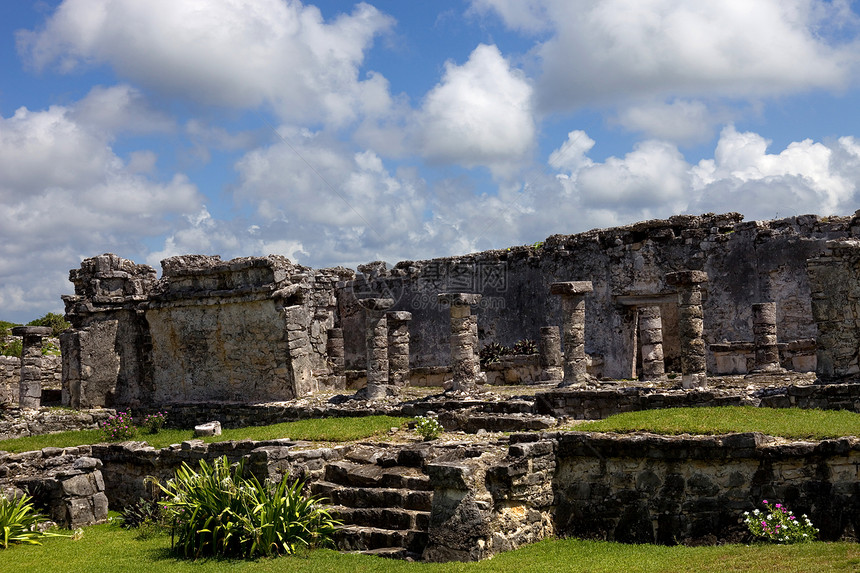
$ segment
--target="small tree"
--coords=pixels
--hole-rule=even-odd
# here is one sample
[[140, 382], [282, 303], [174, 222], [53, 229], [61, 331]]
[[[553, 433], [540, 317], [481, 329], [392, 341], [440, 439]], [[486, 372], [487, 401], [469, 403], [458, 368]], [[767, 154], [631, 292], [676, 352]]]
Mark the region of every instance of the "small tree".
[[44, 326], [52, 328], [52, 337], [57, 337], [60, 333], [69, 328], [71, 324], [65, 320], [63, 314], [51, 313], [50, 312], [45, 315], [28, 323], [28, 326]]

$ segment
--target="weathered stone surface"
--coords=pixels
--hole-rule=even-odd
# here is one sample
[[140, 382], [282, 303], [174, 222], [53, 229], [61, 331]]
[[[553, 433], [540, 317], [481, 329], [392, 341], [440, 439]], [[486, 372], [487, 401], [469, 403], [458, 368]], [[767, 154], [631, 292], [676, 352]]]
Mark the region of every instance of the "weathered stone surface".
[[222, 435], [222, 430], [221, 425], [219, 421], [213, 421], [202, 424], [194, 426], [194, 435], [201, 437]]

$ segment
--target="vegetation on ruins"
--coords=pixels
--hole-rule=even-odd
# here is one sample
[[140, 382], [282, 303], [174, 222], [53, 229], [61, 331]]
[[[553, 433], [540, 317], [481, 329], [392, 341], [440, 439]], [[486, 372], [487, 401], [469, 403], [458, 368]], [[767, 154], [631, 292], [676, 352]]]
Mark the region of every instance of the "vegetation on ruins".
[[22, 343], [20, 339], [11, 337], [11, 328], [19, 325], [17, 324], [5, 321], [0, 321], [0, 355], [20, 357], [22, 352]]
[[58, 337], [60, 333], [69, 328], [72, 325], [66, 320], [62, 314], [54, 313], [49, 312], [42, 317], [29, 322], [27, 326], [39, 326], [50, 327], [52, 331], [51, 337]]
[[[235, 440], [254, 440], [258, 441], [285, 438], [301, 440], [328, 442], [340, 442], [364, 439], [385, 434], [393, 427], [399, 427], [409, 422], [408, 418], [385, 416], [363, 416], [365, 417], [309, 419], [264, 426], [257, 426], [223, 430], [222, 435], [196, 438], [208, 443]], [[72, 447], [82, 445], [99, 443], [105, 440], [101, 429], [70, 431], [0, 440], [0, 451], [19, 452], [38, 450], [47, 447]], [[163, 429], [158, 433], [141, 436], [154, 448], [161, 448], [187, 440], [195, 439], [191, 429]]]
[[103, 439], [108, 442], [129, 440], [134, 438], [137, 432], [137, 427], [133, 425], [133, 421], [130, 409], [129, 411], [120, 411], [115, 415], [108, 418], [101, 427]]
[[24, 495], [16, 499], [0, 495], [0, 548], [6, 549], [13, 544], [24, 544], [39, 545], [44, 537], [60, 535], [55, 533], [39, 530], [39, 524], [46, 521], [45, 517], [36, 510], [29, 496]]
[[426, 417], [420, 416], [416, 418], [415, 425], [415, 430], [424, 441], [428, 441], [436, 439], [440, 436], [444, 429], [441, 423], [436, 419], [432, 417]]
[[771, 503], [764, 499], [762, 503], [766, 508], [766, 512], [756, 509], [752, 512], [744, 512], [745, 522], [751, 534], [760, 539], [776, 543], [787, 544], [810, 542], [814, 540], [818, 534], [819, 530], [815, 528], [807, 515], [797, 516], [781, 503]]
[[149, 414], [145, 416], [142, 424], [149, 434], [157, 434], [163, 427], [166, 421], [167, 412], [157, 412], [153, 414]]
[[602, 420], [578, 424], [572, 429], [586, 431], [617, 432], [630, 432], [643, 431], [671, 435], [686, 434], [713, 435], [737, 432], [760, 432], [768, 435], [799, 439], [821, 439], [860, 435], [860, 414], [844, 410], [822, 410], [787, 408], [780, 409], [728, 406], [730, 407], [674, 408], [630, 412], [614, 415]]
[[479, 352], [479, 357], [482, 368], [490, 364], [496, 363], [500, 361], [502, 357], [512, 355], [526, 355], [535, 354], [539, 351], [536, 344], [533, 340], [527, 339], [521, 339], [515, 343], [513, 347], [508, 347], [495, 342], [485, 345]]
[[155, 534], [163, 528], [170, 525], [166, 521], [166, 512], [162, 511], [162, 504], [160, 499], [151, 499], [139, 498], [137, 501], [125, 507], [117, 521], [125, 529], [136, 529], [139, 537], [147, 537]]
[[[20, 338], [13, 338], [10, 330], [20, 324], [0, 320], [0, 355], [8, 356], [21, 357], [22, 351], [22, 342]], [[72, 326], [64, 318], [62, 314], [52, 313], [48, 313], [42, 317], [29, 322], [27, 326], [46, 326], [52, 328], [52, 332], [51, 337], [56, 337], [63, 331]], [[60, 355], [60, 350], [58, 346], [52, 342], [46, 340], [43, 344], [42, 355]]]
[[231, 465], [225, 456], [216, 460], [212, 466], [200, 459], [198, 472], [184, 463], [172, 479], [163, 484], [154, 479], [164, 495], [163, 506], [170, 524], [172, 548], [186, 557], [197, 558], [205, 556], [241, 557], [247, 558], [293, 554], [300, 550], [330, 545], [338, 522], [330, 516], [319, 498], [305, 496], [302, 491], [304, 484], [297, 480], [291, 482], [287, 474], [277, 484], [262, 483], [253, 475], [245, 476], [243, 462]]

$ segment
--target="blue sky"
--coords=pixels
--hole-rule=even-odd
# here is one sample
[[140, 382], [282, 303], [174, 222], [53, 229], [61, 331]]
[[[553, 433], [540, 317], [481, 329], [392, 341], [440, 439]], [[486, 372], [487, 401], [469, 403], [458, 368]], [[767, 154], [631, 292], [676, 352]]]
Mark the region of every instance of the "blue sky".
[[860, 5], [840, 0], [724, 0], [716, 3], [675, 0], [470, 0], [399, 1], [183, 0], [55, 0], [2, 3], [0, 20], [0, 319], [23, 321], [63, 309], [59, 296], [73, 292], [67, 273], [85, 258], [109, 251], [156, 268], [164, 257], [189, 253], [218, 254], [225, 258], [276, 253], [313, 267], [428, 258], [537, 242], [554, 233], [573, 233], [684, 213], [739, 211], [749, 220], [808, 213], [849, 215], [860, 207], [860, 139], [858, 81]]

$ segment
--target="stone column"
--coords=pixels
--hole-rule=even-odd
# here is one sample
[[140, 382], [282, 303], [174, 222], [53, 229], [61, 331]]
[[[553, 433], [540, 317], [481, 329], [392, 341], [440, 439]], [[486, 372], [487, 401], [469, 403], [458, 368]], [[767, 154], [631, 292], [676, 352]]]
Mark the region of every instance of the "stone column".
[[396, 388], [401, 388], [409, 385], [410, 370], [409, 323], [412, 319], [412, 313], [404, 311], [389, 311], [386, 315], [388, 334], [389, 384]]
[[780, 364], [777, 342], [776, 303], [772, 302], [752, 304], [754, 341], [755, 345], [755, 366], [753, 372], [777, 372], [782, 371]]
[[452, 391], [467, 392], [472, 391], [481, 378], [480, 363], [478, 354], [477, 317], [471, 313], [471, 306], [478, 304], [482, 298], [481, 294], [459, 293], [442, 293], [437, 296], [439, 304], [450, 304], [450, 323], [451, 327], [450, 342], [450, 347], [453, 377]]
[[564, 350], [564, 371], [563, 384], [566, 385], [586, 383], [589, 379], [587, 372], [587, 357], [585, 351], [585, 295], [593, 291], [592, 281], [553, 282], [550, 291], [552, 295], [560, 295], [562, 299], [563, 327], [562, 331]]
[[562, 380], [564, 374], [563, 363], [563, 356], [561, 350], [561, 343], [560, 330], [558, 326], [547, 326], [540, 329], [539, 352], [541, 372], [541, 380]]
[[380, 399], [389, 395], [390, 387], [389, 388], [388, 329], [385, 311], [394, 305], [394, 300], [389, 298], [370, 298], [360, 299], [360, 303], [366, 310], [366, 341], [367, 363], [367, 376], [366, 397], [370, 400]]
[[703, 335], [703, 318], [702, 295], [700, 285], [708, 280], [708, 274], [703, 271], [685, 270], [666, 274], [666, 284], [677, 287], [678, 293], [679, 317], [679, 332], [681, 351], [682, 385], [687, 389], [695, 387], [705, 388], [707, 386], [706, 375], [705, 346]]
[[639, 335], [641, 343], [642, 359], [642, 372], [639, 380], [646, 381], [665, 380], [665, 368], [662, 341], [662, 322], [660, 306], [655, 305], [637, 307]]
[[41, 401], [41, 393], [42, 337], [51, 335], [52, 331], [51, 327], [29, 326], [12, 327], [12, 336], [23, 336], [21, 363], [21, 373], [19, 389], [19, 408], [39, 409]]
[[343, 330], [342, 328], [332, 328], [327, 331], [327, 335], [326, 352], [334, 375], [339, 376], [344, 375], [345, 363], [345, 356]]

